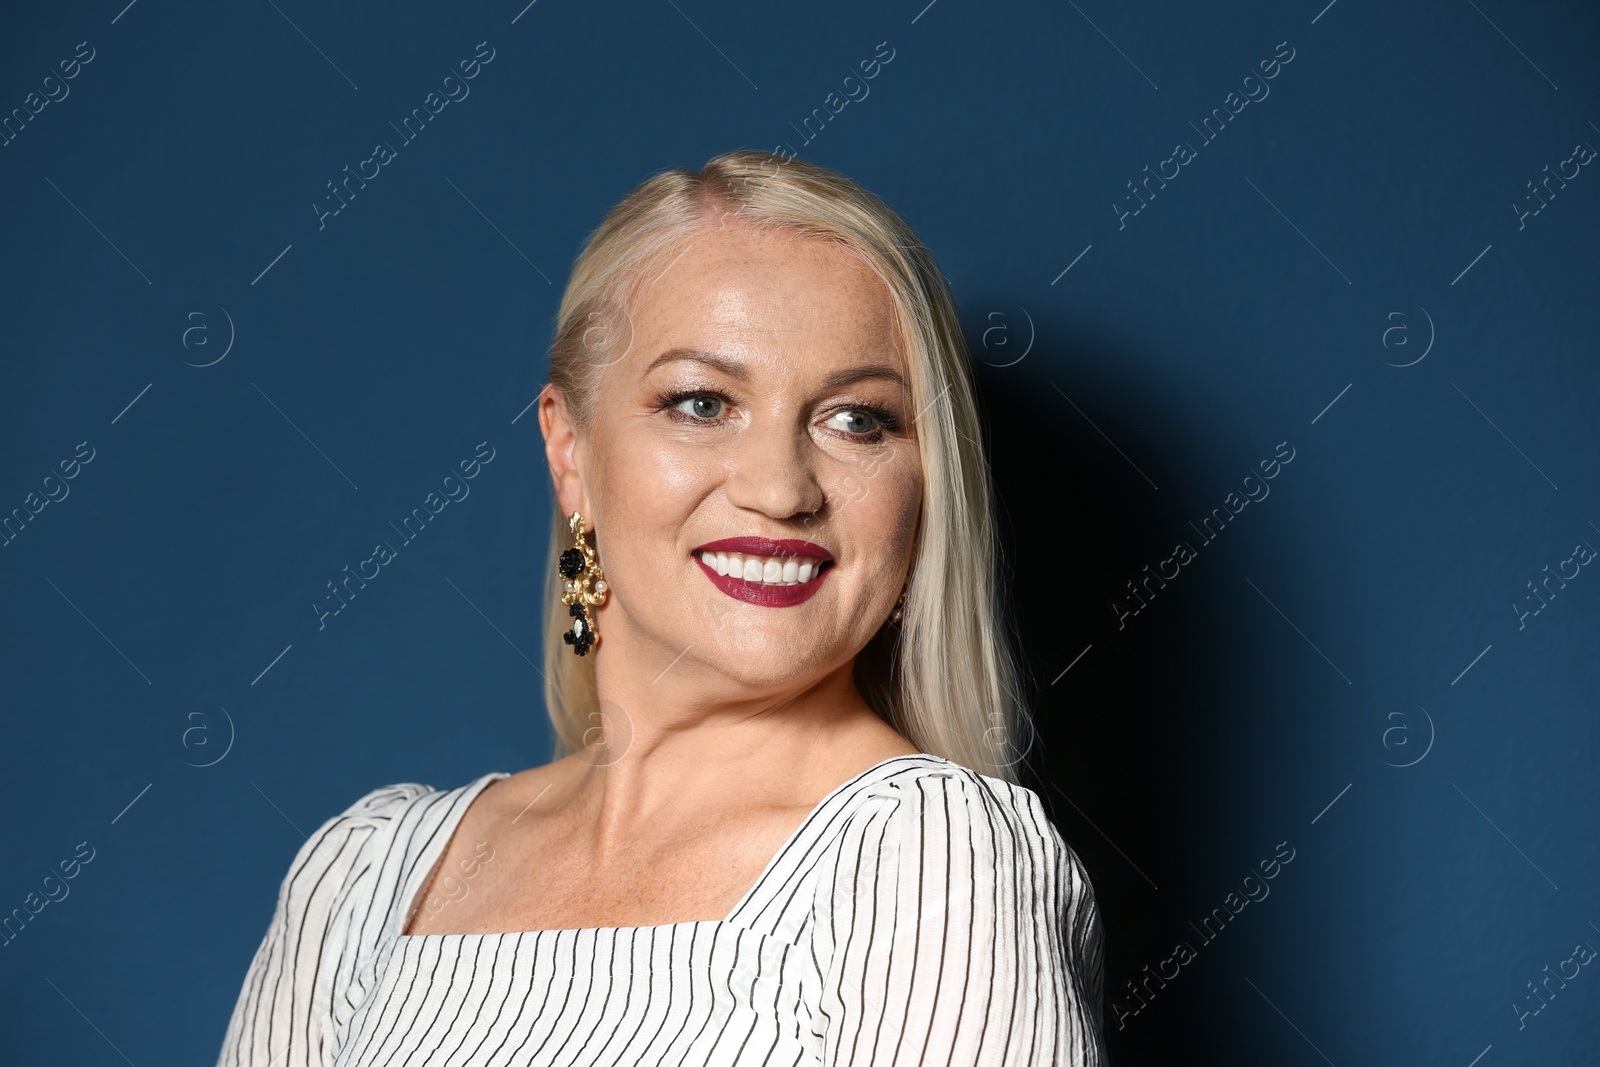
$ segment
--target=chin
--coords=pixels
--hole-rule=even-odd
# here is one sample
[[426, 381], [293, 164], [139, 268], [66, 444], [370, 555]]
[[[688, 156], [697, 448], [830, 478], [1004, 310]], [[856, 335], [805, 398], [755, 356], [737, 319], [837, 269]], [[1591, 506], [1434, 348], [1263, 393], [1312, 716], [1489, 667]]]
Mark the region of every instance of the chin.
[[828, 651], [838, 649], [834, 643], [824, 644], [805, 638], [803, 629], [793, 626], [731, 622], [703, 639], [707, 650], [699, 657], [705, 664], [734, 682], [757, 689], [781, 687], [825, 669], [837, 657]]

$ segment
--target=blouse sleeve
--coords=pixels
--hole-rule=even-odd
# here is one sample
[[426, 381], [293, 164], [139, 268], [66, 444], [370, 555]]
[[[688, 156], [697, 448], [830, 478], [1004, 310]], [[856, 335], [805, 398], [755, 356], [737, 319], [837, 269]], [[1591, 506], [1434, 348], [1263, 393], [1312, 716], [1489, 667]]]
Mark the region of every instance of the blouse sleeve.
[[863, 806], [844, 833], [832, 877], [820, 879], [813, 917], [813, 952], [821, 983], [818, 1012], [824, 1063], [830, 1067], [895, 1067], [902, 1064], [1100, 1066], [1105, 1060], [1100, 1016], [1101, 948], [1099, 919], [1091, 887], [1080, 862], [1047, 818], [1036, 793], [1019, 787], [1000, 787], [964, 767], [891, 782]]
[[333, 1010], [336, 969], [350, 964], [342, 935], [351, 918], [348, 894], [352, 870], [365, 863], [362, 854], [405, 804], [430, 788], [414, 782], [375, 789], [326, 822], [300, 847], [281, 884], [271, 921], [250, 965], [229, 1022], [216, 1067], [330, 1067], [335, 1057]]

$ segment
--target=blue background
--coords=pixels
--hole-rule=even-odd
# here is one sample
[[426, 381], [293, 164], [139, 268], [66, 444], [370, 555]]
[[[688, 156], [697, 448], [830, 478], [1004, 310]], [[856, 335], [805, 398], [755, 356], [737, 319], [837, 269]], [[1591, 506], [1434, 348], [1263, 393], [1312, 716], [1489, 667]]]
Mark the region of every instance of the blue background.
[[[1094, 880], [1107, 926], [1107, 1032], [1114, 1063], [1592, 1063], [1600, 1036], [1600, 974], [1587, 965], [1534, 1016], [1529, 984], [1600, 936], [1600, 793], [1596, 786], [1600, 573], [1585, 565], [1538, 610], [1530, 586], [1600, 537], [1596, 267], [1600, 174], [1587, 164], [1535, 216], [1529, 184], [1599, 139], [1593, 5], [1461, 2], [1208, 5], [821, 3], [763, 12], [725, 2], [373, 5], [113, 3], [8, 8], [0, 38], [0, 110], [10, 113], [86, 40], [94, 58], [0, 150], [5, 226], [0, 512], [11, 513], [85, 442], [94, 457], [0, 550], [5, 744], [0, 912], [10, 913], [85, 841], [94, 857], [0, 952], [5, 1059], [83, 1064], [211, 1062], [286, 868], [307, 833], [372, 787], [407, 780], [447, 787], [550, 757], [537, 663], [549, 481], [533, 412], [559, 291], [583, 237], [648, 174], [736, 148], [786, 145], [880, 193], [920, 231], [950, 279], [975, 356], [1008, 541], [1009, 583], [1039, 725], [1030, 773]], [[367, 589], [320, 629], [314, 605], [483, 441], [495, 457]], [[411, 144], [391, 129], [482, 42], [495, 57]], [[1211, 543], [1193, 529], [1283, 443], [1293, 456]], [[808, 142], [796, 127], [883, 41], [894, 58]], [[1209, 144], [1195, 128], [1283, 43], [1294, 55]], [[317, 202], [382, 139], [400, 146], [379, 176], [319, 228]], [[1294, 858], [1208, 942], [1196, 927], [1279, 848]], [[1181, 142], [1196, 154], [1135, 216], [1130, 184]], [[1197, 554], [1133, 613], [1128, 589], [1182, 540]], [[1126, 984], [1158, 969], [1182, 941], [1196, 956], [1137, 1000]]]

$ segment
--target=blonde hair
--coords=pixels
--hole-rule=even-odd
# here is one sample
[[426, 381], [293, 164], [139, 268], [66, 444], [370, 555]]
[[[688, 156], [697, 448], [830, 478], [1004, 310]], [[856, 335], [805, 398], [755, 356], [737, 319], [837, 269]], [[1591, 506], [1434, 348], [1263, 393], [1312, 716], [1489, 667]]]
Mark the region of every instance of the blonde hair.
[[[969, 356], [952, 297], [929, 251], [906, 222], [882, 200], [833, 170], [753, 149], [717, 155], [698, 172], [672, 168], [649, 177], [614, 207], [588, 239], [575, 262], [556, 317], [550, 352], [550, 382], [562, 395], [573, 424], [581, 431], [591, 423], [601, 371], [633, 343], [628, 309], [653, 264], [693, 231], [724, 215], [745, 223], [835, 241], [864, 260], [887, 286], [910, 366], [909, 393], [923, 477], [923, 499], [902, 624], [884, 626], [857, 657], [853, 671], [857, 687], [872, 710], [921, 750], [1006, 781], [1017, 781], [1014, 767], [1028, 747], [1012, 743], [1027, 714], [1017, 696], [1018, 665], [1003, 622], [991, 489]], [[554, 506], [546, 572], [545, 693], [559, 756], [579, 750], [599, 719], [593, 658], [575, 656], [561, 635], [572, 623], [560, 596], [559, 554], [573, 543], [566, 519]]]

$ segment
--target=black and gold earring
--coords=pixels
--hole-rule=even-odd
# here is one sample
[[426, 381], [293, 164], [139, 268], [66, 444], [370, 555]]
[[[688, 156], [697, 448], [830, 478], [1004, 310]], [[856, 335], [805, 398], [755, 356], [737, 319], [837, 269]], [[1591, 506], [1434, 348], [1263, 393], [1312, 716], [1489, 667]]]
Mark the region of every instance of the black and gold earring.
[[576, 655], [583, 656], [599, 640], [589, 608], [599, 606], [605, 602], [609, 588], [593, 547], [585, 537], [585, 521], [580, 513], [574, 511], [569, 518], [569, 526], [574, 538], [574, 547], [566, 549], [559, 558], [559, 572], [566, 580], [562, 600], [567, 605], [573, 621], [571, 629], [563, 634], [564, 641], [572, 646]]

